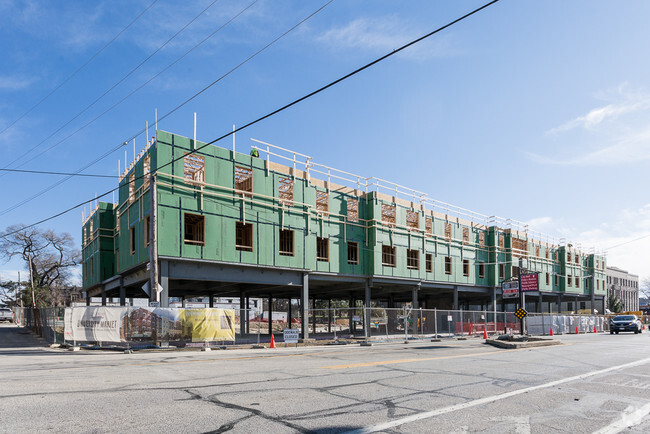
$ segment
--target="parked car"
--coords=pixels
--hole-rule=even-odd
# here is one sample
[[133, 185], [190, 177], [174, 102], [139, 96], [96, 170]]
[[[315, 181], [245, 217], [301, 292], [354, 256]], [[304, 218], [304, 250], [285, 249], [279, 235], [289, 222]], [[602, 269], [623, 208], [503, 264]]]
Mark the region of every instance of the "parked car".
[[642, 333], [643, 325], [640, 319], [635, 315], [620, 315], [613, 318], [610, 322], [610, 334], [616, 333], [617, 334], [622, 331], [631, 331], [635, 333], [635, 334]]
[[0, 321], [8, 321], [12, 323], [14, 322], [14, 315], [12, 310], [8, 308], [0, 308]]

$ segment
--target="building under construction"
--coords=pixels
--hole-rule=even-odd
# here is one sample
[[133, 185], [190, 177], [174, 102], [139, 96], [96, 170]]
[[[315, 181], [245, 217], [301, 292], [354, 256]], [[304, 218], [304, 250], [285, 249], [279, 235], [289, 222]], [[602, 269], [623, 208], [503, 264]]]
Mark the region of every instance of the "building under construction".
[[[353, 305], [398, 307], [406, 303], [425, 308], [507, 310], [510, 300], [502, 296], [502, 282], [512, 280], [521, 270], [538, 273], [539, 290], [528, 293], [526, 307], [532, 312], [555, 312], [590, 307], [604, 312], [606, 291], [605, 256], [538, 233], [513, 220], [487, 216], [431, 199], [427, 194], [377, 178], [366, 178], [315, 163], [309, 156], [257, 141], [251, 155], [199, 142], [160, 130], [120, 176], [118, 203], [97, 203], [83, 223], [83, 287], [89, 297], [118, 298], [125, 305], [127, 298], [145, 297], [165, 308], [171, 298], [216, 297], [239, 298], [241, 308], [247, 308], [248, 298], [300, 299], [300, 316], [305, 319], [312, 300], [349, 300]], [[303, 337], [307, 337], [306, 321], [302, 320]]]

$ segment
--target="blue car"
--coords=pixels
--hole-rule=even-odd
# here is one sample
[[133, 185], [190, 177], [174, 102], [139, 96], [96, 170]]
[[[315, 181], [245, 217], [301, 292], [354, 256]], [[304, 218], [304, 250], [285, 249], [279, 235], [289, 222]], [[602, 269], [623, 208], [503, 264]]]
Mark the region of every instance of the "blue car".
[[610, 322], [610, 334], [616, 333], [617, 334], [622, 331], [628, 331], [636, 333], [634, 334], [642, 333], [643, 325], [640, 319], [635, 315], [620, 315], [613, 318]]

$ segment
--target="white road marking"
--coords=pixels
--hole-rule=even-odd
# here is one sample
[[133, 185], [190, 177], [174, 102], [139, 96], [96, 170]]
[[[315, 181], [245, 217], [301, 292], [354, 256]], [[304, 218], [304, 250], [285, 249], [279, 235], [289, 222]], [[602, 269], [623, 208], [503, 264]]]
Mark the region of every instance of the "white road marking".
[[620, 419], [605, 427], [595, 432], [594, 434], [615, 434], [640, 423], [650, 412], [650, 402], [642, 407], [638, 408], [631, 406], [626, 409]]
[[[574, 381], [580, 380], [594, 376], [603, 374], [622, 369], [624, 369], [646, 364], [650, 362], [650, 358], [646, 358], [641, 360], [600, 370], [595, 371], [550, 382], [539, 385], [500, 394], [454, 405], [434, 410], [413, 415], [381, 424], [363, 428], [348, 432], [350, 434], [362, 434], [382, 431], [402, 425], [464, 409], [487, 404], [516, 396], [533, 391], [552, 387]], [[645, 405], [642, 409], [646, 409]]]

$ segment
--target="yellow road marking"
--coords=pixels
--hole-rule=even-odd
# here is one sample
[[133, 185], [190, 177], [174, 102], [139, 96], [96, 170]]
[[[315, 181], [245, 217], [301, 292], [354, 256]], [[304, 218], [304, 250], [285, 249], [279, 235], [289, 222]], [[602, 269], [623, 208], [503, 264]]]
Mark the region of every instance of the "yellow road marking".
[[[500, 354], [505, 352], [520, 351], [523, 349], [512, 349], [510, 350], [505, 350], [497, 352], [493, 352], [475, 353], [459, 355], [424, 358], [415, 358], [391, 360], [349, 364], [326, 366], [320, 368], [324, 369], [329, 369], [333, 370], [372, 366], [396, 364], [418, 362], [425, 361], [449, 359], [470, 357], [488, 355]], [[527, 348], [527, 350], [534, 349], [532, 348]], [[545, 347], [536, 347], [540, 349]]]

